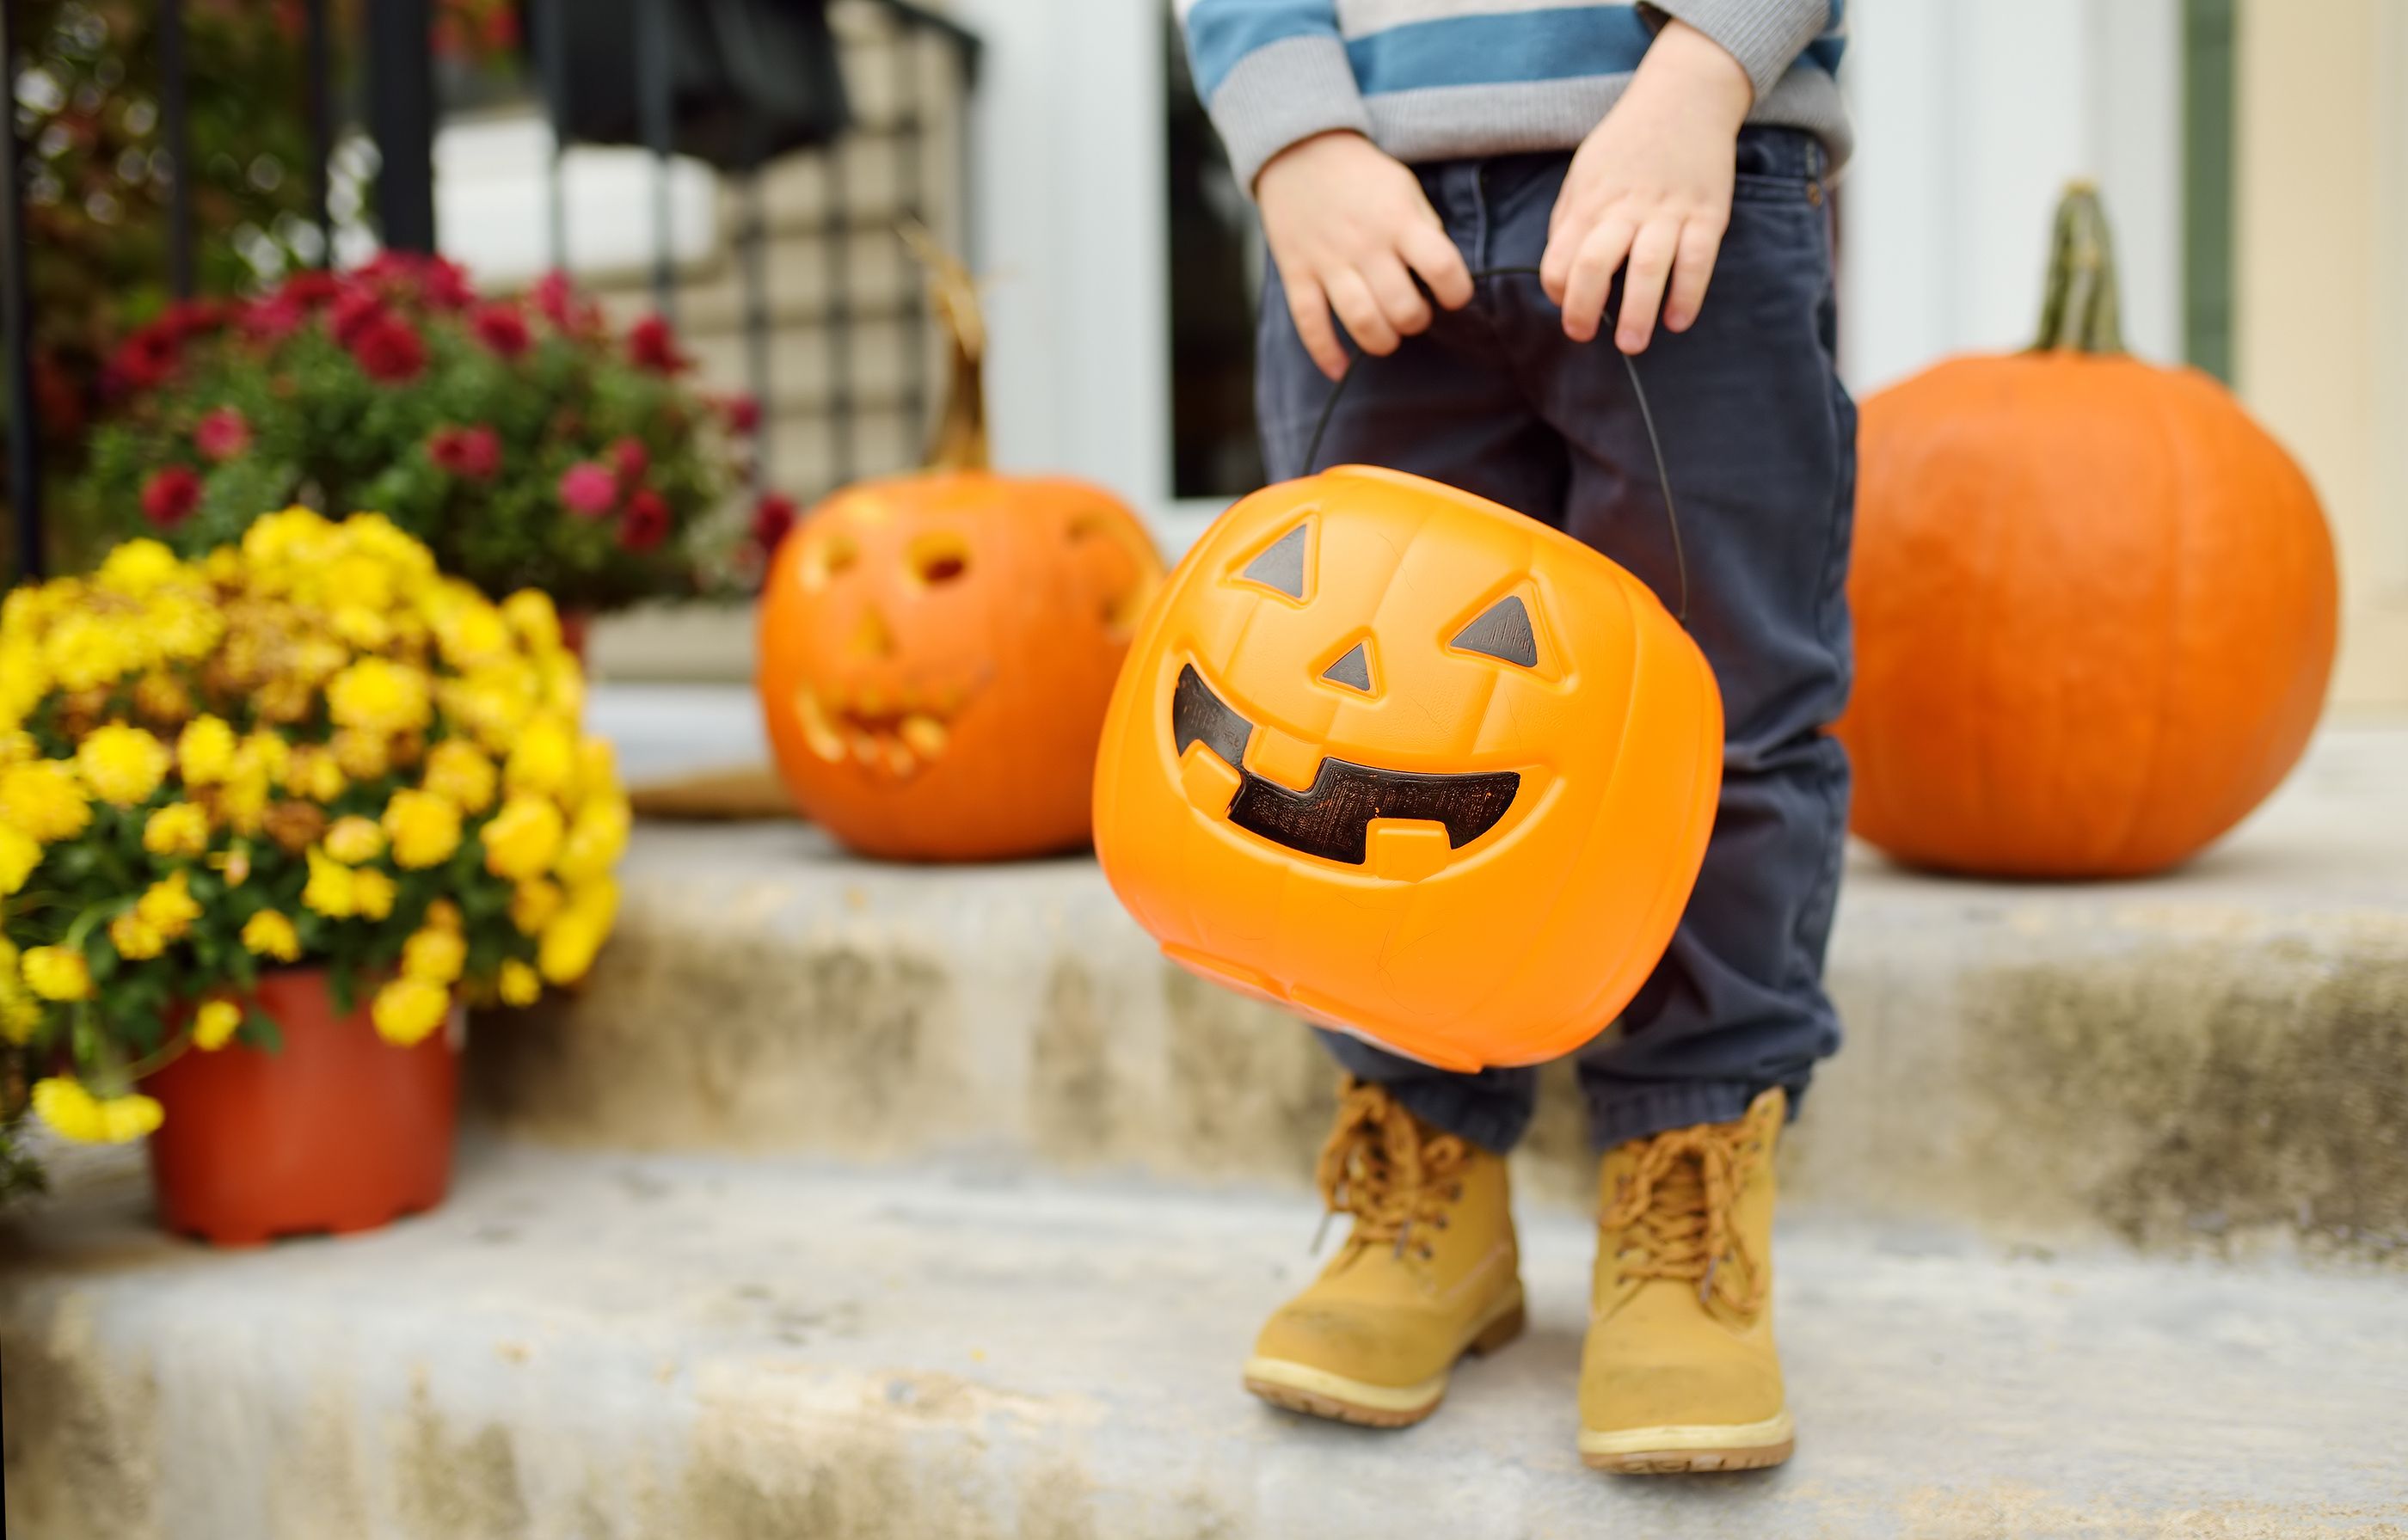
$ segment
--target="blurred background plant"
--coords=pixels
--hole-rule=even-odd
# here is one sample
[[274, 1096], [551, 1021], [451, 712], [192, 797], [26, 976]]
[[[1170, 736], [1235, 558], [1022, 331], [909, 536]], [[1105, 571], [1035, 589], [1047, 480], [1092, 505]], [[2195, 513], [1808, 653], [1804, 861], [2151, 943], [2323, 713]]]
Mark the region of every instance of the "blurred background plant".
[[[111, 406], [113, 384], [106, 365], [125, 335], [164, 315], [170, 304], [169, 213], [173, 168], [165, 135], [157, 6], [149, 0], [29, 0], [18, 7], [18, 36], [24, 41], [12, 85], [19, 132], [29, 150], [25, 181], [36, 386], [46, 472], [70, 476], [81, 467], [89, 427]], [[200, 294], [244, 293], [325, 261], [329, 231], [316, 221], [305, 9], [302, 0], [189, 0], [185, 7], [194, 275]], [[437, 40], [452, 70], [486, 69], [517, 48], [516, 10], [510, 0], [439, 0]], [[373, 146], [354, 135], [337, 146], [326, 174], [325, 212], [334, 235], [360, 229], [375, 164]], [[340, 93], [350, 74], [358, 0], [327, 0], [332, 92]]]

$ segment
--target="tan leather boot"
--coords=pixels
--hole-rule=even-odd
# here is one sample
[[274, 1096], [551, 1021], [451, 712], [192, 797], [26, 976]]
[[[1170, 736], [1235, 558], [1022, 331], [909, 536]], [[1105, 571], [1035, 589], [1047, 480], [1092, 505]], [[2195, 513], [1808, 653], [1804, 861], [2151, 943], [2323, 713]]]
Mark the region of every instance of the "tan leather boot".
[[1581, 1384], [1581, 1453], [1592, 1465], [1627, 1475], [1740, 1470], [1779, 1464], [1795, 1446], [1770, 1319], [1770, 1233], [1775, 1194], [1772, 1157], [1785, 1116], [1785, 1095], [1778, 1089], [1762, 1093], [1740, 1120], [1677, 1130], [1620, 1145], [1601, 1162], [1599, 1240]]
[[1318, 1162], [1320, 1184], [1330, 1214], [1348, 1213], [1354, 1222], [1343, 1247], [1312, 1285], [1278, 1310], [1264, 1327], [1244, 1370], [1247, 1389], [1290, 1410], [1374, 1427], [1402, 1427], [1429, 1416], [1444, 1396], [1452, 1365], [1467, 1351], [1490, 1352], [1520, 1334], [1525, 1307], [1504, 1160], [1419, 1121], [1376, 1084], [1344, 1084], [1337, 1122]]

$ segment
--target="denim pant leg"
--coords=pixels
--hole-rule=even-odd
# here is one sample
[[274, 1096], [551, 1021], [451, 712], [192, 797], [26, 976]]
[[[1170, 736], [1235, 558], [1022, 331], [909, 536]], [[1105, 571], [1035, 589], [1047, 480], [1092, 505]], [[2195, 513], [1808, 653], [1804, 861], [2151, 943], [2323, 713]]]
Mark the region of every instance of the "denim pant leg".
[[[1430, 330], [1385, 358], [1357, 358], [1313, 465], [1304, 464], [1309, 441], [1333, 387], [1303, 351], [1275, 267], [1268, 264], [1257, 345], [1257, 415], [1269, 476], [1277, 481], [1348, 462], [1372, 463], [1425, 475], [1537, 515], [1562, 506], [1570, 467], [1562, 436], [1535, 415], [1510, 366], [1492, 316], [1482, 304], [1455, 313], [1440, 312]], [[1346, 1034], [1320, 1034], [1341, 1066], [1354, 1076], [1388, 1086], [1400, 1103], [1422, 1119], [1493, 1151], [1509, 1150], [1525, 1133], [1536, 1104], [1536, 1071], [1497, 1068], [1467, 1077], [1398, 1057]], [[1425, 168], [1423, 185], [1471, 266], [1480, 267], [1487, 232], [1476, 163], [1459, 162]]]
[[[1797, 131], [1752, 129], [1742, 135], [1733, 214], [1698, 323], [1686, 334], [1659, 333], [1636, 364], [1661, 440], [1685, 556], [1687, 624], [1713, 665], [1725, 701], [1727, 741], [1722, 803], [1701, 876], [1668, 955], [1613, 1028], [1577, 1055], [1595, 1138], [1601, 1146], [1670, 1128], [1736, 1118], [1768, 1087], [1801, 1096], [1815, 1062], [1837, 1049], [1841, 1027], [1821, 978], [1844, 847], [1848, 775], [1843, 750], [1824, 731], [1843, 706], [1853, 667], [1844, 587], [1854, 504], [1856, 409], [1837, 378], [1829, 226], [1819, 145]], [[1564, 528], [1629, 567], [1676, 608], [1684, 587], [1661, 492], [1627, 372], [1608, 344], [1570, 344], [1534, 278], [1498, 298], [1519, 306], [1507, 326], [1521, 375], [1570, 448]], [[1537, 262], [1564, 163], [1526, 161], [1491, 181], [1498, 264]]]

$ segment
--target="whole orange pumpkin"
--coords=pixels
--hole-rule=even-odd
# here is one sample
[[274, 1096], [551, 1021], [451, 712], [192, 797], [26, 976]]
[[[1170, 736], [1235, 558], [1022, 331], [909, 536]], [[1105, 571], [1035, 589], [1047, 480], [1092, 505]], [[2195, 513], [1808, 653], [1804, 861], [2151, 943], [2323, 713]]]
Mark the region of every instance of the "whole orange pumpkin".
[[1106, 491], [1069, 478], [1005, 477], [988, 469], [980, 368], [984, 335], [968, 273], [915, 239], [934, 276], [933, 294], [953, 339], [953, 385], [927, 471], [856, 484], [831, 495], [781, 541], [770, 563], [760, 608], [757, 687], [781, 775], [803, 812], [853, 849], [885, 858], [968, 861], [1035, 855], [1077, 847], [1088, 838], [1092, 768], [1106, 706], [1137, 618], [1162, 580], [1161, 563], [1136, 515]]
[[2315, 493], [2300, 468], [2215, 380], [2191, 368], [2157, 368], [2122, 352], [2109, 236], [2094, 189], [2076, 183], [2059, 207], [2041, 339], [2026, 353], [1956, 359], [1870, 398], [1862, 410], [1856, 560], [1850, 592], [1858, 640], [1856, 698], [1838, 729], [1856, 763], [1856, 832], [1906, 863], [1980, 875], [2096, 878], [2150, 873], [2184, 861], [2232, 827], [2297, 763], [2319, 715], [2335, 650], [2337, 582], [2331, 539]]

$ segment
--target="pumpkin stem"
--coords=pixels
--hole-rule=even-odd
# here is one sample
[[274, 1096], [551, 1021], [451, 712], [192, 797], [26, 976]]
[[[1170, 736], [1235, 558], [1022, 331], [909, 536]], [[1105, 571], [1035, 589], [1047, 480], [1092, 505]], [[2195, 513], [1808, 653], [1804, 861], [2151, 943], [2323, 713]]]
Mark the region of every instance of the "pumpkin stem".
[[986, 335], [975, 281], [963, 262], [939, 247], [924, 225], [908, 220], [897, 226], [897, 234], [915, 259], [926, 269], [931, 305], [945, 329], [950, 343], [951, 372], [942, 411], [925, 454], [926, 469], [949, 471], [984, 471], [990, 464], [982, 365]]
[[2068, 183], [2056, 214], [2041, 323], [2033, 349], [2042, 351], [2068, 349], [2089, 354], [2119, 354], [2125, 351], [2120, 328], [2118, 284], [2110, 231], [2096, 185], [2084, 179]]

